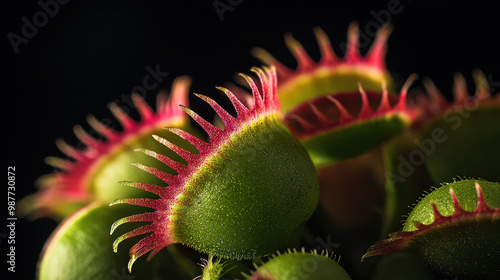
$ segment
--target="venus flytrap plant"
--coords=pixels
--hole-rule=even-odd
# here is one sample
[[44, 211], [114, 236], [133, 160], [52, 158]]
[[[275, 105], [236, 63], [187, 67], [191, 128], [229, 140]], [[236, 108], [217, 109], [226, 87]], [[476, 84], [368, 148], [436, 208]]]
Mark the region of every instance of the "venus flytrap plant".
[[[58, 145], [68, 159], [48, 159], [49, 163], [61, 170], [43, 178], [41, 191], [23, 201], [25, 213], [65, 218], [48, 242], [40, 261], [39, 279], [108, 279], [125, 268], [142, 279], [161, 279], [167, 274], [175, 279], [204, 280], [230, 279], [271, 280], [288, 279], [399, 279], [405, 277], [439, 279], [439, 273], [462, 277], [477, 276], [494, 279], [500, 275], [490, 263], [500, 263], [499, 222], [500, 196], [498, 154], [500, 95], [492, 96], [483, 73], [475, 72], [476, 94], [469, 96], [463, 77], [457, 75], [454, 88], [454, 101], [448, 102], [429, 80], [423, 80], [429, 95], [412, 104], [407, 96], [416, 75], [411, 75], [396, 95], [394, 81], [384, 65], [391, 25], [382, 26], [366, 56], [359, 54], [358, 29], [355, 23], [349, 27], [346, 54], [341, 58], [336, 55], [325, 33], [314, 29], [322, 58], [317, 62], [309, 57], [299, 42], [287, 35], [284, 40], [297, 61], [297, 70], [289, 69], [263, 49], [255, 48], [252, 53], [268, 66], [251, 69], [257, 78], [240, 74], [249, 89], [217, 87], [232, 103], [234, 115], [208, 96], [195, 94], [215, 111], [215, 121], [209, 122], [187, 106], [189, 79], [181, 78], [174, 83], [170, 100], [160, 99], [155, 114], [137, 94], [132, 98], [141, 116], [141, 121], [132, 120], [116, 104], [109, 107], [124, 129], [119, 132], [90, 117], [89, 124], [105, 141], [77, 126], [74, 132], [86, 147], [82, 152], [60, 140]], [[317, 246], [314, 236], [326, 236], [337, 244], [334, 251], [342, 253], [342, 262], [333, 260], [329, 256], [297, 249]], [[423, 154], [410, 174], [402, 174], [399, 162], [418, 153]], [[376, 241], [399, 229], [399, 221], [423, 190], [426, 194], [411, 211], [402, 230], [381, 241]], [[456, 181], [429, 192], [425, 188], [458, 177], [479, 178]], [[436, 130], [442, 134], [431, 150], [428, 141], [436, 139]], [[148, 253], [149, 263], [135, 261]], [[199, 125], [191, 127], [189, 117]], [[202, 270], [195, 264], [202, 258]], [[253, 272], [248, 267], [258, 262]], [[382, 259], [369, 257], [386, 254]]]
[[[224, 130], [217, 128], [186, 107], [184, 109], [209, 135], [209, 143], [179, 129], [169, 129], [195, 146], [199, 153], [195, 154], [177, 147], [163, 138], [154, 138], [171, 149], [187, 161], [186, 165], [149, 150], [144, 152], [174, 169], [178, 174], [174, 175], [140, 164], [136, 166], [163, 180], [169, 187], [134, 182], [128, 185], [156, 194], [159, 199], [137, 198], [116, 199], [111, 205], [126, 203], [151, 208], [156, 211], [121, 218], [113, 224], [111, 233], [122, 224], [133, 222], [150, 222], [152, 223], [135, 229], [117, 238], [113, 246], [116, 252], [119, 243], [128, 238], [150, 233], [130, 249], [129, 271], [137, 258], [151, 251], [149, 258], [163, 248], [174, 243], [181, 243], [200, 251], [231, 259], [248, 259], [269, 254], [276, 250], [292, 245], [301, 228], [315, 209], [318, 199], [318, 182], [314, 167], [305, 150], [281, 122], [276, 89], [276, 75], [273, 68], [264, 70], [252, 68], [259, 77], [262, 91], [249, 76], [243, 75], [251, 87], [254, 101], [254, 108], [247, 108], [228, 90], [221, 88], [233, 104], [238, 116], [233, 117], [213, 100], [203, 95], [197, 96], [209, 104], [220, 117], [224, 125]], [[258, 134], [270, 132], [274, 137], [257, 151], [258, 157], [249, 158], [239, 152], [252, 144]]]

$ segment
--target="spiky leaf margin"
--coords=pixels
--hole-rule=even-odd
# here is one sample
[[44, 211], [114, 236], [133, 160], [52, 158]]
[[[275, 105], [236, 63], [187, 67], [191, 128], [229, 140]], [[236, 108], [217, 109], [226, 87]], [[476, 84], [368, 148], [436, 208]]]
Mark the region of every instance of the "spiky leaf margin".
[[178, 128], [165, 128], [189, 142], [199, 151], [196, 155], [179, 147], [160, 137], [153, 135], [155, 139], [175, 152], [186, 161], [187, 165], [175, 161], [170, 158], [149, 150], [141, 149], [146, 154], [155, 158], [175, 170], [177, 174], [170, 174], [157, 169], [139, 164], [135, 164], [139, 168], [150, 173], [168, 184], [167, 188], [149, 184], [133, 182], [123, 182], [124, 184], [150, 192], [158, 196], [158, 199], [140, 198], [126, 198], [116, 200], [109, 205], [128, 204], [152, 208], [155, 212], [148, 212], [122, 218], [118, 220], [112, 225], [111, 234], [121, 225], [132, 222], [150, 222], [150, 224], [139, 227], [117, 238], [113, 245], [113, 250], [116, 252], [120, 243], [124, 240], [144, 234], [150, 234], [136, 243], [129, 251], [130, 259], [128, 266], [130, 271], [133, 264], [139, 257], [149, 252], [148, 259], [151, 258], [163, 248], [174, 243], [181, 243], [174, 235], [172, 230], [176, 217], [176, 206], [179, 202], [180, 197], [187, 191], [184, 187], [190, 179], [197, 175], [206, 163], [225, 146], [230, 144], [231, 137], [239, 131], [251, 126], [262, 119], [272, 116], [280, 116], [280, 108], [276, 90], [277, 83], [275, 67], [261, 69], [252, 67], [252, 71], [258, 75], [261, 85], [261, 91], [254, 80], [248, 76], [241, 74], [247, 81], [252, 90], [254, 107], [250, 108], [245, 107], [232, 92], [222, 87], [217, 87], [228, 97], [236, 111], [237, 116], [233, 117], [215, 101], [205, 95], [195, 94], [201, 99], [208, 103], [220, 117], [224, 125], [224, 130], [220, 129], [202, 118], [189, 108], [181, 106], [184, 111], [201, 126], [204, 131], [208, 134], [209, 142], [204, 141]]
[[101, 137], [97, 138], [87, 132], [79, 125], [74, 127], [75, 136], [85, 145], [82, 149], [78, 149], [68, 144], [63, 139], [58, 139], [56, 143], [61, 152], [66, 155], [66, 159], [51, 157], [46, 158], [47, 163], [56, 169], [53, 173], [41, 177], [36, 183], [40, 190], [33, 195], [25, 198], [21, 203], [20, 212], [21, 216], [29, 215], [33, 218], [44, 216], [50, 216], [56, 218], [67, 215], [82, 205], [94, 201], [103, 201], [108, 203], [113, 199], [107, 200], [95, 194], [95, 186], [91, 186], [97, 172], [107, 165], [107, 159], [116, 155], [135, 141], [160, 129], [165, 126], [184, 127], [189, 126], [189, 120], [178, 106], [180, 104], [188, 105], [188, 90], [192, 80], [187, 76], [183, 76], [174, 80], [169, 99], [164, 92], [157, 95], [157, 108], [155, 113], [140, 95], [135, 93], [131, 95], [132, 101], [140, 116], [140, 121], [136, 121], [129, 116], [115, 103], [111, 103], [109, 107], [112, 113], [122, 126], [122, 131], [118, 131], [97, 120], [92, 114], [88, 118], [88, 122], [93, 129]]

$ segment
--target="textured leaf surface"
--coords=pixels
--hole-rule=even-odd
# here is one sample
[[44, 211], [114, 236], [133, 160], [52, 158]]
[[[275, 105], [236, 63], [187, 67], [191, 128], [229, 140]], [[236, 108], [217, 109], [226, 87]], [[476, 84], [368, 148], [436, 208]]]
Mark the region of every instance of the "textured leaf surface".
[[256, 272], [250, 277], [250, 280], [284, 280], [299, 279], [322, 280], [350, 280], [351, 278], [347, 272], [343, 269], [341, 265], [334, 260], [324, 255], [314, 253], [296, 252], [290, 252], [282, 255], [275, 256], [261, 266], [257, 268]]

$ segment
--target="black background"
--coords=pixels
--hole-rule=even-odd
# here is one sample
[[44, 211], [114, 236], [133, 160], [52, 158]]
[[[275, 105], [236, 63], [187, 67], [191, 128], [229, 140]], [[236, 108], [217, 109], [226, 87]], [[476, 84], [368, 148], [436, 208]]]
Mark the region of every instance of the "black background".
[[[24, 16], [30, 20], [41, 8], [36, 1], [10, 1], [2, 6], [3, 65], [4, 74], [2, 99], [3, 115], [2, 137], [7, 139], [2, 145], [4, 168], [16, 165], [17, 199], [35, 191], [33, 182], [41, 175], [52, 172], [53, 168], [43, 163], [46, 156], [63, 156], [56, 147], [55, 140], [61, 138], [76, 146], [78, 142], [72, 131], [74, 125], [81, 124], [87, 129], [86, 116], [93, 113], [98, 119], [113, 118], [106, 105], [123, 95], [129, 95], [132, 88], [141, 85], [147, 66], [171, 73], [156, 89], [147, 93], [146, 100], [153, 105], [157, 90], [170, 88], [173, 78], [186, 74], [194, 78], [191, 91], [219, 97], [215, 87], [229, 81], [237, 71], [248, 73], [251, 66], [261, 66], [260, 62], [250, 55], [250, 49], [257, 46], [263, 47], [289, 66], [295, 67], [293, 58], [286, 48], [283, 39], [284, 32], [291, 32], [304, 46], [315, 60], [320, 56], [312, 30], [318, 25], [328, 34], [337, 53], [341, 54], [340, 43], [345, 42], [347, 27], [353, 21], [358, 21], [361, 30], [377, 21], [373, 14], [387, 9], [388, 1], [308, 1], [284, 2], [243, 0], [230, 11], [224, 12], [222, 21], [211, 1], [78, 1], [74, 0], [59, 7], [59, 11], [25, 44], [21, 44], [16, 55], [7, 35], [12, 32], [21, 36]], [[500, 53], [498, 49], [499, 29], [498, 10], [491, 1], [401, 1], [402, 12], [392, 15], [390, 21], [396, 27], [389, 40], [388, 69], [404, 80], [410, 73], [431, 77], [443, 92], [448, 93], [451, 89], [453, 73], [462, 72], [472, 88], [471, 70], [478, 68], [490, 77], [494, 91], [500, 90]], [[9, 279], [33, 279], [40, 250], [56, 224], [47, 218], [34, 221], [18, 220], [16, 230], [16, 274], [8, 273]], [[202, 115], [208, 116], [210, 112], [197, 100], [192, 99], [192, 107], [203, 111]], [[1, 260], [7, 256], [6, 239], [1, 238]], [[7, 264], [2, 260], [1, 270], [7, 270]], [[0, 233], [7, 233], [7, 228], [2, 226]]]

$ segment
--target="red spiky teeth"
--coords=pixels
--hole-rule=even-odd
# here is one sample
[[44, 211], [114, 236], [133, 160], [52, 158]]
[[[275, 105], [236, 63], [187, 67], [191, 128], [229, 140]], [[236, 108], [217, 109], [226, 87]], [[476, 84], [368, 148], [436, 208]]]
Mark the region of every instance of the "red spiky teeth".
[[321, 60], [317, 63], [308, 55], [301, 44], [288, 34], [285, 37], [286, 44], [297, 61], [297, 69], [293, 70], [282, 64], [266, 51], [260, 48], [254, 49], [253, 54], [267, 64], [276, 66], [278, 76], [280, 80], [280, 87], [284, 87], [286, 83], [300, 75], [309, 74], [322, 71], [335, 71], [342, 67], [346, 68], [351, 67], [360, 68], [364, 68], [381, 73], [385, 72], [385, 57], [387, 50], [386, 43], [389, 35], [392, 29], [389, 24], [382, 26], [377, 35], [374, 43], [365, 57], [361, 56], [359, 50], [359, 30], [357, 24], [354, 23], [349, 26], [348, 33], [348, 39], [345, 57], [341, 58], [336, 55], [327, 36], [323, 30], [315, 27], [314, 31], [321, 53]]
[[[407, 108], [407, 92], [412, 83], [416, 79], [416, 75], [411, 75], [403, 87], [399, 95], [389, 95], [388, 91], [384, 83], [382, 86], [382, 94], [365, 91], [359, 83], [359, 93], [351, 92], [343, 93], [339, 93], [318, 98], [296, 108], [285, 116], [285, 123], [298, 139], [305, 139], [329, 131], [371, 119], [392, 114], [406, 114], [411, 121], [416, 117], [416, 112], [410, 108]], [[372, 103], [380, 102], [374, 111], [372, 108]], [[361, 100], [359, 108], [352, 108], [354, 104], [359, 103], [359, 98]]]
[[[283, 102], [285, 99], [287, 104], [283, 104], [283, 110], [287, 111], [296, 106], [293, 104], [288, 104], [290, 99], [304, 100], [306, 94], [295, 92], [302, 85], [308, 84], [314, 80], [317, 85], [314, 86], [314, 97], [333, 93], [333, 91], [345, 91], [346, 87], [352, 90], [350, 82], [342, 86], [342, 81], [333, 85], [335, 89], [331, 89], [332, 85], [323, 87], [316, 82], [323, 79], [331, 80], [331, 77], [352, 74], [360, 75], [372, 82], [379, 82], [385, 80], [390, 80], [385, 64], [385, 57], [387, 50], [386, 42], [392, 29], [390, 25], [384, 25], [378, 32], [374, 42], [366, 56], [361, 56], [359, 50], [359, 41], [358, 43], [359, 32], [357, 24], [354, 23], [349, 26], [348, 35], [348, 39], [345, 57], [341, 58], [336, 55], [327, 36], [321, 29], [317, 28], [314, 31], [317, 39], [321, 54], [321, 58], [319, 62], [315, 62], [306, 52], [300, 43], [294, 39], [289, 35], [285, 36], [285, 40], [286, 44], [297, 61], [297, 69], [293, 70], [282, 64], [270, 54], [266, 51], [260, 48], [255, 48], [252, 53], [267, 65], [272, 65], [276, 67], [279, 80], [279, 97]], [[290, 102], [300, 104], [301, 102], [292, 101]]]
[[498, 103], [500, 100], [500, 94], [493, 97], [489, 90], [488, 83], [483, 73], [478, 70], [474, 70], [473, 75], [476, 85], [476, 89], [474, 95], [470, 95], [468, 91], [466, 82], [464, 78], [461, 74], [455, 73], [452, 94], [453, 92], [453, 99], [451, 102], [447, 101], [443, 94], [441, 92], [429, 78], [425, 78], [422, 80], [428, 96], [421, 95], [417, 96], [417, 106], [422, 112], [422, 119], [414, 125], [419, 126], [428, 123], [437, 117], [442, 115], [446, 112], [459, 107], [465, 107], [466, 109], [479, 105], [477, 104]]
[[110, 104], [110, 110], [122, 125], [123, 131], [117, 131], [102, 123], [92, 116], [88, 116], [88, 121], [93, 130], [101, 135], [105, 140], [93, 137], [80, 126], [75, 126], [74, 130], [77, 137], [86, 147], [81, 150], [73, 147], [62, 140], [57, 140], [57, 146], [66, 155], [67, 159], [49, 157], [46, 162], [58, 169], [52, 174], [43, 176], [38, 182], [41, 188], [34, 196], [34, 202], [28, 199], [23, 208], [26, 214], [57, 216], [64, 206], [76, 204], [82, 204], [101, 199], [95, 196], [90, 185], [94, 175], [105, 163], [106, 159], [116, 153], [126, 145], [165, 126], [183, 126], [188, 124], [188, 119], [177, 104], [188, 104], [188, 91], [191, 81], [189, 77], [185, 76], [176, 79], [173, 84], [170, 98], [168, 101], [164, 93], [160, 93], [157, 98], [157, 108], [156, 113], [151, 109], [140, 95], [132, 94], [132, 100], [140, 115], [141, 121], [136, 121], [131, 118], [116, 104]]
[[452, 215], [448, 216], [443, 216], [439, 211], [434, 201], [431, 201], [431, 204], [433, 212], [434, 221], [428, 225], [423, 224], [417, 221], [413, 222], [417, 230], [413, 231], [402, 231], [391, 234], [388, 239], [379, 241], [369, 248], [366, 254], [363, 255], [361, 261], [369, 257], [386, 254], [398, 252], [403, 250], [412, 242], [414, 238], [428, 231], [440, 226], [445, 226], [451, 223], [462, 221], [469, 219], [478, 219], [479, 217], [486, 216], [494, 217], [500, 215], [500, 208], [494, 209], [490, 208], [487, 204], [481, 187], [478, 182], [475, 182], [475, 187], [478, 197], [476, 209], [470, 212], [463, 209], [458, 200], [453, 189], [450, 186], [449, 190], [452, 200], [454, 211]]
[[139, 198], [127, 198], [115, 200], [111, 205], [122, 204], [129, 204], [147, 207], [156, 210], [152, 212], [148, 212], [123, 218], [112, 224], [111, 235], [119, 225], [131, 222], [150, 222], [150, 224], [137, 228], [117, 238], [113, 245], [115, 252], [118, 246], [123, 240], [147, 233], [152, 233], [141, 240], [130, 249], [129, 253], [131, 258], [128, 267], [130, 271], [135, 260], [150, 251], [148, 259], [165, 247], [171, 244], [180, 242], [173, 233], [172, 228], [175, 224], [176, 215], [175, 210], [175, 205], [180, 202], [179, 197], [183, 195], [196, 195], [191, 193], [186, 193], [185, 185], [197, 175], [207, 162], [232, 141], [232, 136], [240, 130], [248, 127], [266, 117], [279, 114], [279, 104], [276, 93], [277, 82], [275, 68], [262, 70], [257, 68], [251, 68], [259, 77], [262, 88], [261, 92], [255, 82], [248, 76], [241, 74], [246, 80], [252, 90], [254, 107], [250, 108], [245, 107], [231, 91], [221, 87], [218, 88], [224, 92], [231, 102], [237, 113], [237, 117], [233, 117], [216, 102], [207, 96], [195, 94], [201, 99], [208, 103], [220, 117], [224, 125], [224, 129], [219, 129], [201, 117], [189, 108], [182, 106], [183, 110], [201, 126], [204, 131], [208, 134], [209, 142], [204, 141], [182, 130], [175, 128], [166, 128], [189, 142], [198, 150], [197, 155], [179, 147], [160, 137], [154, 136], [157, 141], [171, 149], [186, 161], [187, 165], [182, 164], [160, 154], [148, 150], [140, 149], [146, 154], [155, 158], [174, 169], [178, 173], [174, 175], [148, 166], [136, 164], [137, 167], [152, 174], [166, 183], [168, 187], [155, 186], [150, 184], [125, 182], [129, 185], [156, 194], [159, 199]]

